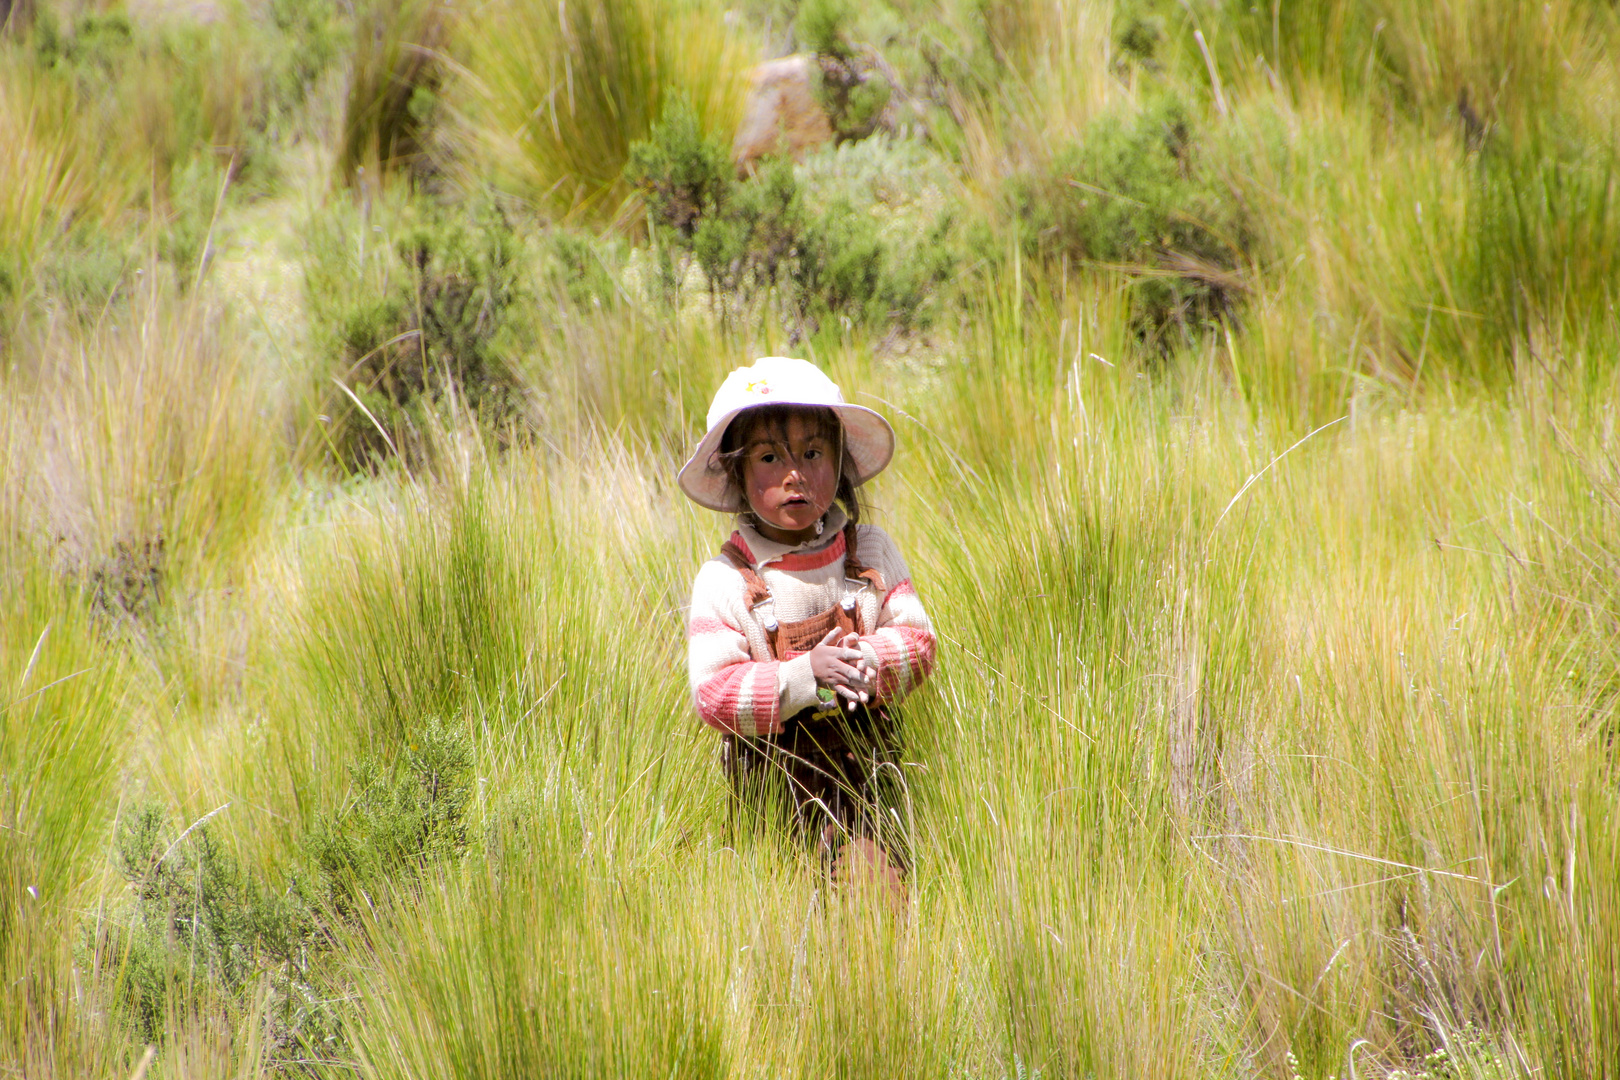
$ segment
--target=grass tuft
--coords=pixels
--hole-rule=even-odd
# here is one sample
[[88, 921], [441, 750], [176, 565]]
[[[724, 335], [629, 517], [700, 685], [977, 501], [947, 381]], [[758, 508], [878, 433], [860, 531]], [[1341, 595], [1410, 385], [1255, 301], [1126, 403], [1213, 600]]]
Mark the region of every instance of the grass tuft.
[[467, 69], [460, 106], [468, 118], [467, 136], [493, 166], [501, 182], [546, 216], [603, 223], [621, 214], [630, 189], [622, 176], [633, 142], [645, 138], [670, 101], [681, 97], [693, 106], [706, 132], [728, 140], [740, 113], [744, 71], [751, 61], [742, 41], [699, 3], [663, 5], [644, 0], [610, 0], [602, 3], [561, 5], [524, 0], [500, 0], [466, 29]]

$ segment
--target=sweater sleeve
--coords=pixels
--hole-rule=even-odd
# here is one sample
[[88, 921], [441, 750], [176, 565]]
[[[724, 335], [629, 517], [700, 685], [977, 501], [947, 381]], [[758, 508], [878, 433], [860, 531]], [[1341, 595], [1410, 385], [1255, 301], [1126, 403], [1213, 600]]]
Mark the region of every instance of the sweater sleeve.
[[806, 656], [785, 663], [756, 660], [742, 621], [746, 606], [746, 587], [736, 569], [722, 560], [712, 560], [701, 569], [695, 581], [687, 629], [689, 681], [698, 717], [717, 730], [748, 737], [782, 732], [784, 716], [792, 715], [801, 696], [815, 696], [815, 685]]
[[862, 562], [879, 570], [888, 590], [881, 601], [875, 631], [861, 638], [861, 650], [867, 663], [878, 670], [874, 699], [878, 703], [897, 703], [923, 682], [933, 670], [936, 656], [936, 638], [927, 614], [913, 585], [908, 568], [892, 540], [879, 529], [862, 527], [859, 552]]

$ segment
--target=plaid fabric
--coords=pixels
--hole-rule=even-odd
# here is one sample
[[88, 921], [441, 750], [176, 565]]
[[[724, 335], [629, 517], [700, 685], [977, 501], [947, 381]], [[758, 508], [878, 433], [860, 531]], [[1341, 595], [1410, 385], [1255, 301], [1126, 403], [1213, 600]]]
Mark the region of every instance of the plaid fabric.
[[[816, 683], [806, 655], [778, 662], [771, 654], [760, 614], [750, 608], [743, 575], [726, 559], [718, 557], [704, 564], [696, 577], [688, 620], [689, 683], [699, 718], [717, 730], [751, 738], [783, 732], [785, 719], [817, 706]], [[917, 687], [933, 668], [936, 647], [931, 625], [896, 546], [880, 528], [864, 525], [857, 527], [859, 561], [879, 571], [891, 588], [881, 597], [868, 587], [857, 596], [865, 626], [877, 628], [862, 639], [862, 653], [878, 673], [879, 700], [893, 704]], [[752, 561], [771, 593], [770, 614], [783, 625], [814, 616], [841, 602], [846, 593], [841, 514], [829, 519], [828, 538], [822, 546], [791, 549], [769, 541], [740, 521], [733, 539]]]

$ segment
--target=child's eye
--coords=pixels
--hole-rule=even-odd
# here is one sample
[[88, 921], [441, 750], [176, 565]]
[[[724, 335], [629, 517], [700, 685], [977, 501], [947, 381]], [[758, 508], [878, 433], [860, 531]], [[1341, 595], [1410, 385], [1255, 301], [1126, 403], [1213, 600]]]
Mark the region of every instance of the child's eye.
[[766, 452], [760, 456], [760, 461], [765, 464], [773, 464], [776, 460], [776, 455], [771, 452]]
[[817, 449], [808, 449], [804, 456], [806, 460], [814, 460], [822, 456], [822, 452]]

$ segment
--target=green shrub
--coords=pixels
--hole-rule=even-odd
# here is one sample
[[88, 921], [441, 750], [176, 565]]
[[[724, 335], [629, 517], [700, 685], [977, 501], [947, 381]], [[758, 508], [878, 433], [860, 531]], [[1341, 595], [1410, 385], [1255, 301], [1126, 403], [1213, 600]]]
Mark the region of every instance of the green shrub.
[[184, 285], [189, 285], [204, 271], [212, 256], [213, 236], [225, 175], [217, 162], [198, 156], [179, 164], [170, 173], [168, 207], [161, 223], [156, 223], [156, 249], [158, 256], [173, 267], [177, 278]]
[[819, 309], [834, 314], [864, 314], [880, 288], [887, 254], [870, 220], [846, 200], [835, 200], [807, 223], [802, 236], [794, 280], [803, 313], [810, 314]]
[[547, 230], [542, 238], [538, 274], [542, 288], [576, 306], [612, 308], [620, 293], [614, 269], [622, 259], [621, 247], [611, 238], [601, 238], [564, 228]]
[[1231, 315], [1243, 289], [1239, 272], [1254, 241], [1246, 207], [1205, 168], [1191, 113], [1177, 101], [1165, 97], [1134, 116], [1107, 115], [1092, 124], [1080, 142], [1057, 153], [1046, 172], [1019, 177], [1008, 185], [1012, 212], [1023, 227], [1026, 251], [1122, 269], [1136, 277], [1135, 318], [1137, 334], [1152, 349], [1162, 352], [1197, 335], [1201, 327]]
[[290, 112], [304, 102], [311, 88], [344, 54], [350, 42], [345, 19], [336, 0], [270, 0], [264, 12], [274, 32], [264, 35], [264, 48], [272, 56], [270, 85], [271, 99], [283, 113]]
[[723, 208], [732, 185], [733, 169], [725, 145], [704, 132], [698, 115], [689, 102], [678, 97], [666, 105], [661, 120], [653, 126], [647, 139], [631, 144], [625, 175], [629, 183], [646, 201], [649, 220], [689, 241], [704, 218], [712, 218]]
[[[908, 327], [929, 322], [935, 296], [961, 262], [942, 164], [913, 143], [875, 140], [815, 156], [800, 167], [784, 157], [768, 162], [745, 181], [733, 181], [721, 147], [704, 136], [687, 108], [679, 106], [632, 150], [630, 177], [647, 198], [650, 228], [667, 239], [664, 250], [694, 259], [715, 295], [726, 297], [722, 312], [772, 303], [798, 333], [813, 332], [827, 317]], [[682, 277], [672, 263], [662, 273], [671, 289]]]
[[433, 719], [408, 734], [394, 762], [370, 754], [349, 769], [355, 793], [350, 802], [320, 823], [305, 844], [314, 862], [323, 909], [342, 917], [351, 917], [392, 882], [409, 881], [432, 865], [459, 857], [469, 845], [465, 817], [472, 792], [472, 749], [466, 734]]
[[207, 817], [176, 834], [162, 805], [147, 802], [122, 819], [114, 843], [114, 865], [129, 884], [135, 908], [108, 942], [122, 967], [119, 982], [125, 1018], [143, 1042], [160, 1042], [172, 1029], [174, 1010], [213, 996], [233, 1023], [247, 1016], [255, 995], [266, 993], [270, 1059], [305, 1058], [311, 1048], [324, 1058], [343, 1048], [343, 965], [333, 955], [337, 922], [358, 926], [362, 905], [373, 915], [386, 911], [391, 890], [407, 887], [429, 869], [462, 856], [469, 844], [465, 815], [471, 796], [471, 746], [466, 734], [429, 720], [391, 760], [368, 755], [351, 767], [355, 793], [347, 805], [322, 817], [301, 844], [312, 870], [277, 888], [267, 875], [249, 870], [215, 837]]
[[793, 165], [788, 159], [777, 159], [739, 186], [723, 212], [702, 222], [693, 237], [693, 249], [712, 286], [737, 291], [747, 286], [774, 286], [788, 263], [796, 257], [807, 214]]
[[842, 142], [865, 138], [874, 132], [893, 92], [888, 80], [874, 69], [874, 59], [869, 50], [860, 50], [849, 40], [848, 29], [856, 14], [849, 0], [805, 0], [798, 13], [798, 35], [802, 44], [816, 54], [815, 96], [827, 115], [837, 141]]
[[[120, 240], [101, 229], [85, 229], [78, 235], [64, 239], [47, 250], [38, 267], [36, 281], [41, 291], [57, 300], [67, 310], [88, 323], [111, 304], [127, 295], [125, 286], [132, 267], [133, 257]], [[5, 291], [4, 283], [0, 281], [0, 295]]]
[[1160, 68], [1158, 56], [1167, 34], [1165, 17], [1155, 12], [1128, 7], [1117, 14], [1117, 39], [1122, 55], [1155, 71]]
[[[952, 295], [948, 285], [979, 259], [983, 243], [973, 236], [974, 218], [960, 197], [961, 185], [951, 164], [936, 149], [917, 139], [880, 136], [808, 158], [797, 172], [810, 205], [830, 207], [842, 204], [851, 208], [861, 231], [869, 231], [882, 255], [870, 319], [903, 329], [929, 325]], [[835, 211], [822, 218], [829, 222]]]
[[327, 998], [310, 963], [312, 951], [324, 948], [313, 912], [295, 891], [274, 889], [244, 869], [235, 856], [216, 840], [206, 820], [176, 834], [160, 804], [147, 803], [126, 816], [119, 825], [114, 848], [115, 865], [130, 886], [135, 911], [123, 926], [111, 933], [112, 952], [122, 965], [120, 980], [125, 1016], [143, 1042], [158, 1042], [165, 1036], [175, 1004], [208, 986], [233, 1015], [248, 1005], [247, 999], [267, 978], [276, 1000], [270, 1014], [279, 1030], [272, 1039], [288, 1052], [311, 1032], [306, 1024], [314, 1018], [305, 1003]]
[[[490, 202], [476, 200], [466, 207], [439, 206], [433, 202], [377, 201], [376, 221], [353, 207], [339, 207], [314, 223], [306, 266], [306, 293], [326, 398], [324, 446], [329, 457], [344, 470], [372, 470], [397, 453], [409, 464], [425, 461], [427, 413], [448, 399], [487, 418], [497, 427], [518, 415], [520, 388], [505, 359], [518, 329], [520, 246], [503, 212]], [[358, 247], [367, 253], [362, 261], [353, 257]]]

